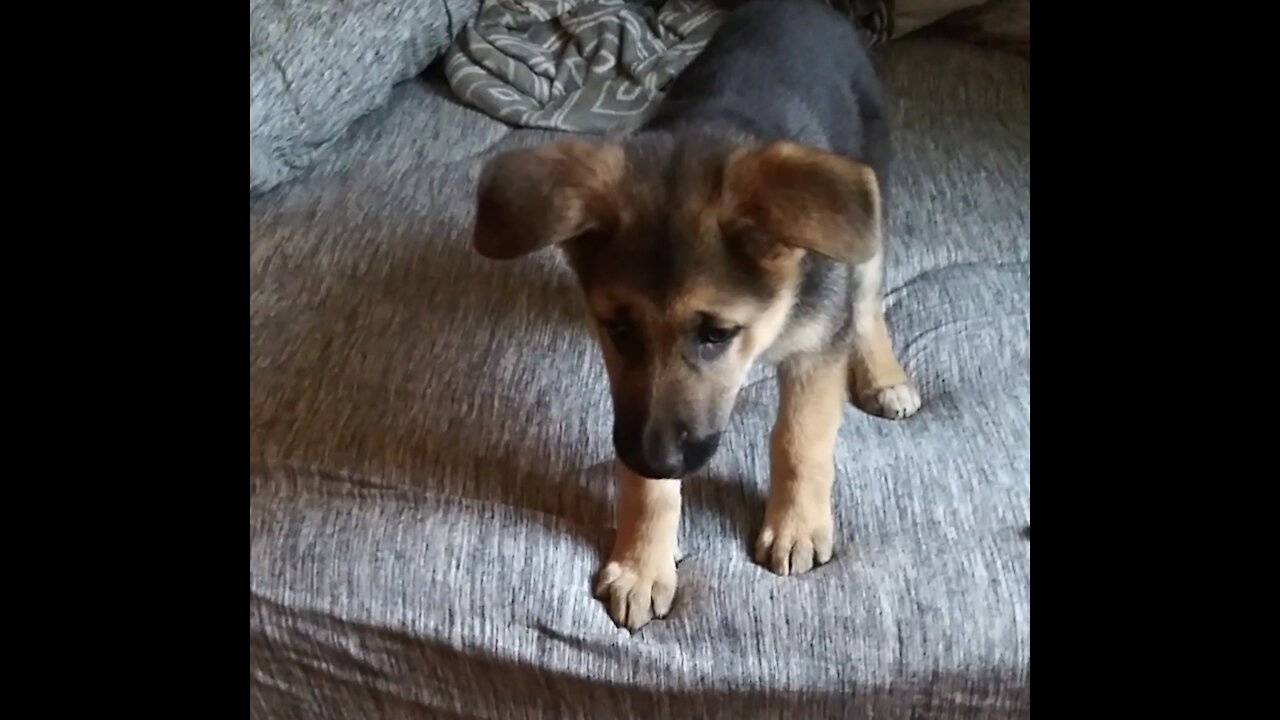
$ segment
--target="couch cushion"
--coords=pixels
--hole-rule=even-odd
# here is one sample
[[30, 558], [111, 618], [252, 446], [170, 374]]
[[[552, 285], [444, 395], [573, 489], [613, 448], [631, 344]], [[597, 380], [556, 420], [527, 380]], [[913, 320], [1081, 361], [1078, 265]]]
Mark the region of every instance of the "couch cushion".
[[455, 34], [476, 11], [480, 0], [402, 0], [393, 3], [370, 0], [250, 0], [250, 194], [271, 188], [300, 174], [355, 120], [386, 102], [394, 84], [417, 75], [445, 50]]
[[453, 101], [441, 80], [405, 84], [304, 181], [251, 202], [251, 716], [258, 717], [585, 717], [670, 715], [705, 717], [1029, 717], [1030, 522], [1030, 164], [1028, 63], [945, 42], [908, 39], [888, 46], [883, 62], [900, 155], [890, 216], [887, 313], [903, 362], [921, 386], [926, 403], [917, 417], [893, 424], [847, 408], [837, 456], [835, 560], [804, 577], [776, 578], [747, 557], [767, 493], [767, 445], [777, 391], [770, 372], [756, 370], [712, 467], [686, 482], [679, 592], [672, 615], [633, 636], [615, 627], [591, 592], [591, 580], [612, 538], [610, 408], [602, 363], [579, 318], [580, 303], [563, 264], [553, 252], [506, 264], [485, 262], [468, 249], [473, 183], [485, 154], [552, 138], [542, 131], [514, 131]]

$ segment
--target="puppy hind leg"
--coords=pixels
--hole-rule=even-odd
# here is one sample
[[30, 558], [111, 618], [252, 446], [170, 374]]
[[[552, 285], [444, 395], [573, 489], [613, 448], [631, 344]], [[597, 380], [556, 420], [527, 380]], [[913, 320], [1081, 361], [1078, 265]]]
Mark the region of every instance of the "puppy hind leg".
[[867, 261], [854, 267], [856, 285], [853, 306], [853, 330], [849, 384], [853, 402], [868, 413], [891, 419], [901, 419], [913, 415], [921, 406], [920, 394], [902, 367], [893, 348], [883, 310], [883, 250]]

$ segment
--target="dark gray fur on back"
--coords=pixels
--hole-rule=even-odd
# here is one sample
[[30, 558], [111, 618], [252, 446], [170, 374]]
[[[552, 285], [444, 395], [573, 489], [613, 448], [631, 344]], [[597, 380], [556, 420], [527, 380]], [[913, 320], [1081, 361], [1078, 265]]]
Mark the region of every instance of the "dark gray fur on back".
[[[890, 133], [883, 111], [883, 93], [864, 43], [848, 21], [826, 5], [812, 0], [750, 0], [731, 13], [698, 59], [675, 80], [663, 102], [639, 134], [669, 134], [686, 143], [706, 144], [708, 135], [739, 142], [765, 142], [784, 139], [842, 154], [872, 167], [881, 190], [882, 218], [887, 216], [889, 176], [892, 153]], [[811, 253], [808, 257], [791, 323], [828, 318], [829, 344], [843, 344], [850, 333], [854, 275], [848, 265]]]
[[680, 132], [718, 128], [762, 140], [787, 139], [846, 155], [871, 166], [884, 185], [891, 154], [889, 133], [883, 115], [883, 96], [872, 62], [856, 30], [837, 12], [815, 0], [751, 0], [729, 15], [698, 59], [677, 78], [644, 129]]

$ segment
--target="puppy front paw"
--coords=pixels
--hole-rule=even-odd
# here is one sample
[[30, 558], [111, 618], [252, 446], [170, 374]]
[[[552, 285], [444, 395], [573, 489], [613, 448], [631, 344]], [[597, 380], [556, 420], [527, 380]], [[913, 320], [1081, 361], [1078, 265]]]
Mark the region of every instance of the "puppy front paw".
[[779, 508], [769, 507], [766, 512], [765, 522], [756, 542], [755, 560], [775, 573], [783, 576], [800, 574], [829, 561], [833, 551], [833, 523], [829, 507], [819, 507], [797, 502], [790, 502]]
[[859, 406], [869, 413], [882, 417], [895, 420], [909, 417], [917, 412], [922, 404], [920, 393], [912, 383], [908, 381], [862, 393], [858, 399]]
[[600, 572], [594, 594], [607, 604], [610, 617], [620, 626], [635, 632], [655, 618], [665, 617], [671, 609], [677, 585], [676, 559], [674, 551], [670, 553], [654, 553], [645, 557], [632, 556], [608, 562]]

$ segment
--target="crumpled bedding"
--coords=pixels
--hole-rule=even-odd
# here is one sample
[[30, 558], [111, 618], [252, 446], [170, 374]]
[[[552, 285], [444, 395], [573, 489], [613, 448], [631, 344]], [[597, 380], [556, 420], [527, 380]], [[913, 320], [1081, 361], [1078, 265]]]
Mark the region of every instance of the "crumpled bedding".
[[[738, 0], [485, 0], [483, 13], [480, 0], [250, 0], [250, 195], [270, 190], [310, 169], [355, 120], [384, 105], [395, 85], [415, 76], [448, 50], [448, 76], [456, 95], [465, 102], [514, 126], [589, 132], [624, 132], [639, 122], [660, 97], [667, 83], [694, 58], [717, 25], [723, 9]], [[873, 46], [927, 24], [956, 9], [977, 4], [979, 0], [824, 0], [851, 19]]]
[[626, 0], [529, 0], [513, 2], [489, 0], [447, 53], [446, 74], [455, 93], [465, 102], [514, 126], [599, 133], [624, 130], [638, 124], [669, 82], [698, 55], [718, 26], [722, 13], [711, 0], [668, 0], [655, 4]]
[[[468, 104], [513, 126], [590, 133], [622, 133], [640, 125], [662, 96], [668, 84], [697, 56], [724, 17], [741, 0], [487, 0], [447, 53], [446, 74], [456, 95]], [[960, 8], [979, 4], [981, 0], [820, 0], [834, 7], [859, 30], [871, 48], [924, 26]]]

